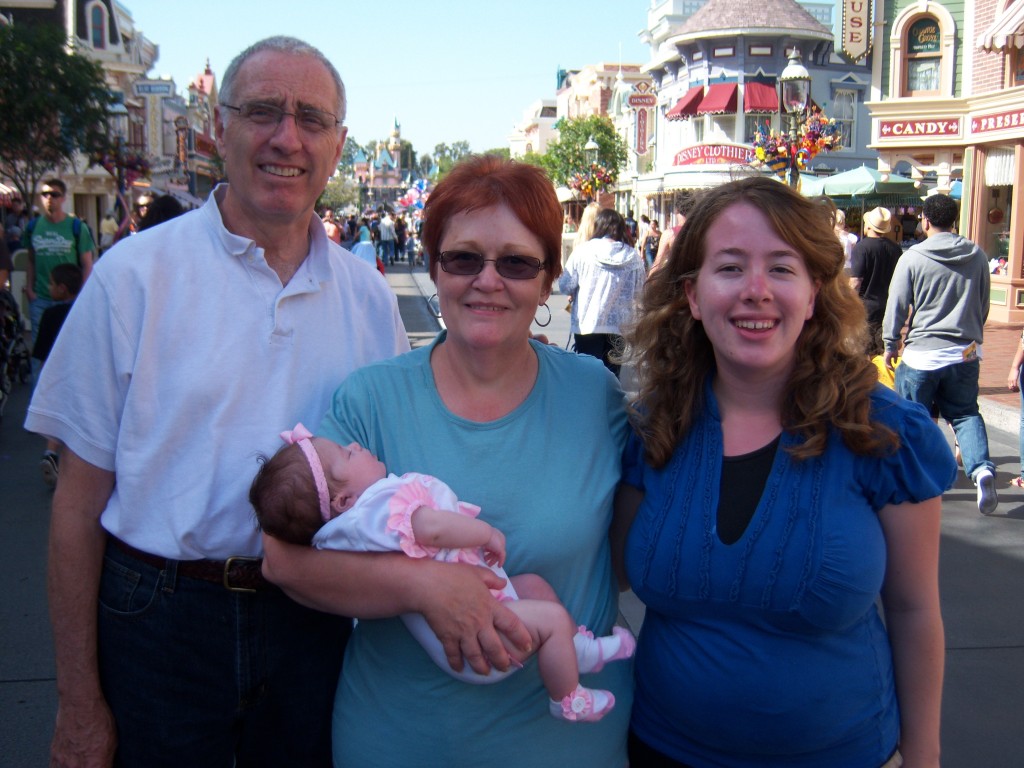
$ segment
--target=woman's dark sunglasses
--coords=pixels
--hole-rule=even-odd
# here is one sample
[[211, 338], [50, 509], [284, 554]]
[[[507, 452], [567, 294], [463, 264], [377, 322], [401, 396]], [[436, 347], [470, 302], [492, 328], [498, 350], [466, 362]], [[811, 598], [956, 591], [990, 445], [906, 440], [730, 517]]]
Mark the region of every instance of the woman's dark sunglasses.
[[442, 270], [450, 274], [462, 276], [470, 276], [479, 274], [483, 270], [485, 262], [493, 262], [499, 275], [505, 278], [520, 280], [534, 279], [545, 266], [540, 260], [531, 257], [515, 255], [500, 256], [495, 259], [485, 259], [482, 254], [468, 251], [446, 251], [439, 254], [439, 260]]

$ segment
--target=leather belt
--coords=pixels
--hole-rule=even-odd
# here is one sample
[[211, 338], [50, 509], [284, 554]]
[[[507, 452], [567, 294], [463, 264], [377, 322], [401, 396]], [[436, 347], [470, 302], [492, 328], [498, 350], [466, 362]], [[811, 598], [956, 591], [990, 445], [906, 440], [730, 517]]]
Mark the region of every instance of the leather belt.
[[181, 576], [220, 584], [230, 591], [247, 592], [264, 591], [277, 588], [263, 577], [262, 570], [262, 558], [243, 556], [232, 556], [223, 561], [213, 560], [175, 560], [154, 555], [137, 549], [115, 537], [109, 536], [112, 543], [124, 553], [157, 569], [166, 570], [169, 563], [176, 563], [176, 573]]

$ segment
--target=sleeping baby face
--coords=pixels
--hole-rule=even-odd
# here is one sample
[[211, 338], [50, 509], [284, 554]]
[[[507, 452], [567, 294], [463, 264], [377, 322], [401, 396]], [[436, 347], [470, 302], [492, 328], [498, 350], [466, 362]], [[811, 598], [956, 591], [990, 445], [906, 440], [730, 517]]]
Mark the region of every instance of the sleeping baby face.
[[322, 464], [333, 497], [337, 488], [344, 487], [346, 495], [356, 498], [374, 483], [386, 477], [387, 473], [385, 466], [370, 452], [355, 442], [342, 446], [326, 438], [314, 437], [312, 441]]

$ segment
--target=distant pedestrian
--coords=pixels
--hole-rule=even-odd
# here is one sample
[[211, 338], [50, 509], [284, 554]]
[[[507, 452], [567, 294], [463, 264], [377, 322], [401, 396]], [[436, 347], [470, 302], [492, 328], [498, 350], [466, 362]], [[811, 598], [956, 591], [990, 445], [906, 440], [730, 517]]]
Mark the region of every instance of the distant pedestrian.
[[864, 217], [864, 238], [854, 246], [849, 264], [851, 285], [861, 299], [866, 309], [869, 334], [869, 357], [882, 353], [881, 330], [887, 302], [890, 282], [897, 263], [902, 253], [901, 247], [887, 237], [891, 230], [892, 217], [889, 211], [881, 206], [866, 213]]
[[180, 202], [171, 195], [165, 194], [152, 199], [138, 223], [138, 232], [170, 220], [184, 213], [184, 209]]
[[650, 222], [647, 233], [642, 244], [643, 255], [646, 267], [649, 271], [654, 264], [662, 236], [659, 221], [655, 219]]
[[857, 244], [858, 240], [857, 236], [847, 230], [846, 223], [846, 213], [841, 209], [836, 209], [835, 218], [834, 230], [844, 250], [844, 268], [848, 270], [851, 268], [851, 259], [854, 246]]
[[89, 228], [78, 218], [65, 212], [63, 206], [67, 191], [66, 183], [57, 178], [49, 178], [42, 183], [40, 197], [43, 213], [27, 225], [22, 236], [22, 246], [27, 249], [29, 255], [25, 291], [30, 302], [33, 342], [35, 341], [43, 312], [58, 302], [49, 295], [50, 272], [59, 263], [75, 263], [82, 269], [83, 279], [87, 280], [92, 270], [95, 251], [95, 245]]
[[108, 211], [101, 222], [99, 227], [100, 235], [99, 251], [101, 255], [114, 244], [118, 228], [118, 225], [113, 211]]
[[1024, 490], [1024, 386], [1022, 386], [1022, 367], [1024, 367], [1024, 331], [1022, 331], [1021, 338], [1018, 344], [1016, 352], [1010, 366], [1007, 383], [1009, 390], [1020, 392], [1021, 400], [1019, 419], [1019, 447], [1018, 458], [1021, 463], [1021, 470], [1011, 482], [1011, 486]]
[[395, 252], [397, 235], [394, 222], [389, 213], [385, 209], [384, 216], [381, 218], [379, 227], [381, 247], [381, 257], [385, 264], [389, 264], [393, 265], [395, 261]]
[[634, 217], [634, 213], [632, 209], [629, 209], [625, 218], [625, 223], [629, 240], [628, 244], [634, 247], [636, 247], [638, 240], [639, 226]]
[[616, 377], [620, 371], [620, 365], [614, 358], [622, 349], [621, 332], [633, 319], [646, 272], [641, 257], [629, 242], [630, 236], [622, 216], [613, 209], [602, 209], [596, 215], [592, 239], [574, 249], [559, 280], [559, 291], [573, 297], [571, 309], [571, 326], [577, 353], [597, 356]]
[[342, 233], [341, 229], [334, 220], [334, 212], [329, 207], [322, 212], [322, 222], [328, 239], [340, 245], [342, 238]]
[[654, 263], [651, 267], [652, 271], [659, 269], [667, 258], [673, 242], [685, 223], [686, 219], [696, 202], [696, 198], [693, 192], [683, 191], [676, 195], [673, 205], [673, 224], [662, 233]]
[[953, 427], [962, 455], [964, 470], [977, 487], [977, 505], [982, 514], [991, 514], [998, 504], [994, 463], [990, 460], [987, 432], [978, 407], [979, 374], [985, 323], [989, 312], [990, 277], [987, 256], [975, 243], [953, 232], [958, 213], [957, 203], [945, 194], [934, 194], [925, 199], [921, 223], [927, 239], [909, 248], [898, 261], [892, 280], [883, 326], [886, 366], [892, 371], [899, 349], [902, 328], [909, 322], [900, 363], [895, 369], [896, 389], [901, 395], [928, 408], [934, 404], [942, 417]]
[[[62, 263], [55, 266], [50, 273], [49, 292], [55, 303], [43, 312], [39, 326], [39, 331], [33, 348], [32, 357], [39, 361], [41, 366], [45, 363], [75, 300], [82, 288], [83, 278], [81, 267], [74, 264]], [[62, 445], [60, 441], [52, 438], [46, 438], [46, 446], [40, 464], [44, 481], [51, 489], [56, 486], [59, 466], [58, 453]]]

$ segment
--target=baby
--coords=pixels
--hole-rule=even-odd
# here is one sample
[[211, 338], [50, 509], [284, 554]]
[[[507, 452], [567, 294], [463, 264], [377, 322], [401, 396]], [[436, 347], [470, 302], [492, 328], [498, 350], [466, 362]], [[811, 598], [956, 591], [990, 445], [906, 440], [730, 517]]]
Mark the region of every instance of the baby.
[[[313, 437], [301, 424], [280, 436], [289, 444], [262, 465], [252, 484], [249, 496], [262, 531], [287, 542], [346, 551], [401, 551], [412, 557], [485, 565], [507, 581], [505, 588], [495, 595], [520, 617], [532, 636], [541, 677], [550, 697], [549, 710], [554, 717], [570, 721], [598, 721], [615, 706], [612, 692], [582, 687], [578, 674], [599, 671], [609, 661], [632, 657], [636, 642], [629, 630], [615, 626], [612, 635], [596, 638], [584, 627], [577, 628], [547, 582], [533, 573], [509, 577], [502, 568], [506, 555], [504, 534], [477, 517], [481, 508], [459, 501], [452, 490], [438, 479], [422, 474], [389, 475], [381, 462], [356, 442], [343, 447], [325, 438]], [[438, 666], [459, 680], [475, 683], [495, 683], [514, 671], [485, 675], [451, 670], [439, 641], [420, 614], [404, 614], [402, 620]]]

